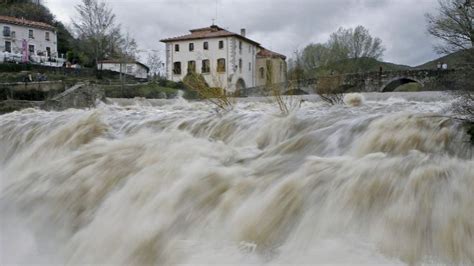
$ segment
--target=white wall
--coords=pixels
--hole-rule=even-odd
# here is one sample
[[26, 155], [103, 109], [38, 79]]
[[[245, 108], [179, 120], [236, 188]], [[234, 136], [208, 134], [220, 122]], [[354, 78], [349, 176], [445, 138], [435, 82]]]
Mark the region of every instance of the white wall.
[[[131, 75], [137, 78], [146, 79], [148, 76], [147, 69], [142, 66], [138, 64], [132, 63], [123, 63], [122, 66], [122, 73], [126, 74]], [[104, 70], [108, 70], [121, 73], [120, 63], [102, 63], [98, 65], [98, 69]]]
[[[224, 37], [222, 38], [217, 38], [183, 41], [167, 43], [166, 49], [167, 55], [166, 74], [168, 79], [175, 81], [180, 81], [186, 76], [188, 61], [196, 61], [196, 72], [203, 75], [207, 83], [212, 87], [222, 87], [230, 91], [235, 91], [236, 82], [240, 78], [244, 79], [246, 87], [252, 87], [255, 83], [255, 76], [254, 71], [255, 67], [255, 57], [257, 46], [242, 40], [242, 53], [239, 52], [239, 42], [240, 38], [232, 37]], [[226, 73], [217, 73], [217, 60], [221, 58], [226, 59]], [[205, 59], [210, 60], [210, 73], [201, 73], [202, 63]], [[173, 74], [173, 68], [174, 62], [181, 62], [181, 75]], [[203, 46], [204, 42], [209, 42], [209, 50], [204, 50]], [[238, 68], [239, 59], [242, 59], [242, 73]], [[224, 48], [219, 50], [219, 41], [224, 41]], [[189, 44], [194, 42], [194, 51], [189, 51]], [[179, 52], [175, 51], [175, 44], [179, 44], [180, 48]], [[248, 64], [251, 63], [252, 68], [249, 71]]]
[[[57, 50], [57, 36], [55, 32], [47, 30], [4, 23], [0, 23], [0, 50], [1, 52], [5, 51], [5, 41], [11, 41], [12, 53], [18, 54], [22, 54], [22, 41], [27, 39], [28, 45], [35, 45], [35, 54], [33, 55], [38, 55], [39, 52], [44, 52], [46, 56], [46, 47], [51, 47], [51, 57], [59, 57]], [[3, 36], [3, 32], [4, 26], [10, 27], [11, 36], [7, 37]], [[29, 38], [29, 29], [33, 30], [34, 38]], [[45, 32], [49, 32], [49, 41], [46, 40], [45, 36]], [[12, 36], [12, 32], [15, 32], [15, 37]]]

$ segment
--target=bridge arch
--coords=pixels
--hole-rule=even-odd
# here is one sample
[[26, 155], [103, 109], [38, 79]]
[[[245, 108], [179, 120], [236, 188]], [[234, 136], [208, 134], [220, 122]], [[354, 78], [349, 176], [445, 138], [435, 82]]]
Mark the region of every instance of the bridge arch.
[[381, 89], [379, 90], [382, 92], [392, 92], [396, 90], [399, 87], [405, 84], [412, 83], [417, 83], [421, 85], [421, 86], [425, 85], [423, 83], [416, 79], [411, 77], [399, 77], [392, 79], [383, 85]]

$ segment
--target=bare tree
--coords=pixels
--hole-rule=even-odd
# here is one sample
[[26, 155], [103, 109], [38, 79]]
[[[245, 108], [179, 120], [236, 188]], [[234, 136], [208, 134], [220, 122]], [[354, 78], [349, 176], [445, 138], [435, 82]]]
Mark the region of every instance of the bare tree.
[[330, 50], [326, 44], [317, 43], [315, 44], [310, 44], [303, 49], [301, 56], [301, 60], [305, 71], [310, 72], [318, 68], [327, 64], [330, 59]]
[[339, 28], [336, 32], [331, 35], [327, 45], [331, 51], [331, 56], [332, 60], [355, 59], [364, 57], [369, 58], [380, 59], [383, 55], [385, 49], [382, 45], [381, 39], [376, 37], [372, 37], [367, 29], [359, 25], [355, 29], [349, 28], [350, 29]]
[[158, 51], [152, 51], [148, 53], [147, 58], [147, 64], [150, 69], [150, 73], [153, 75], [159, 75], [161, 70], [162, 70], [163, 64], [163, 63], [160, 56]]
[[332, 33], [328, 41], [324, 43], [311, 44], [305, 47], [302, 52], [295, 55], [295, 58], [290, 59], [289, 70], [289, 74], [294, 74], [298, 70], [303, 73], [305, 78], [313, 78], [317, 76], [333, 74], [333, 72], [345, 72], [340, 70], [339, 66], [337, 70], [332, 68], [342, 62], [350, 62], [355, 61], [355, 63], [347, 66], [345, 71], [358, 71], [364, 68], [364, 63], [359, 63], [361, 58], [367, 58], [379, 60], [383, 55], [385, 49], [382, 44], [382, 39], [371, 36], [367, 29], [359, 25], [355, 29], [351, 28], [347, 29], [343, 28], [339, 28], [336, 32]]
[[428, 31], [430, 34], [443, 41], [443, 44], [436, 47], [437, 50], [441, 53], [450, 53], [462, 50], [468, 50], [472, 53], [472, 49], [474, 45], [474, 10], [472, 0], [438, 0], [439, 4], [438, 13], [437, 15], [429, 14], [425, 14], [428, 22]]
[[138, 50], [137, 49], [137, 44], [134, 38], [127, 32], [124, 37], [120, 36], [119, 37], [117, 41], [119, 45], [119, 49], [117, 52], [121, 58], [123, 58], [127, 60], [135, 60], [137, 57]]
[[[472, 63], [474, 59], [474, 5], [472, 0], [438, 0], [439, 4], [438, 15], [427, 14], [426, 16], [428, 23], [428, 32], [444, 42], [436, 48], [438, 52], [447, 54], [459, 51], [464, 51], [463, 56], [466, 62], [468, 62], [466, 70], [474, 71]], [[456, 78], [458, 85], [447, 89], [454, 90], [450, 92], [456, 99], [450, 108], [456, 118], [463, 120], [467, 129], [467, 132], [470, 136], [471, 145], [474, 145], [474, 81], [473, 74], [468, 74], [467, 76]]]
[[136, 43], [128, 34], [122, 35], [120, 24], [117, 24], [115, 15], [112, 10], [105, 1], [99, 0], [82, 0], [82, 2], [75, 7], [78, 14], [77, 18], [72, 21], [72, 28], [79, 42], [79, 45], [83, 53], [93, 60], [93, 64], [108, 57], [127, 58], [134, 58], [136, 54]]
[[317, 93], [321, 100], [331, 105], [342, 104], [344, 97], [344, 92], [342, 88], [343, 81], [343, 77], [340, 75], [334, 75], [332, 76], [320, 77], [314, 87], [314, 91]]

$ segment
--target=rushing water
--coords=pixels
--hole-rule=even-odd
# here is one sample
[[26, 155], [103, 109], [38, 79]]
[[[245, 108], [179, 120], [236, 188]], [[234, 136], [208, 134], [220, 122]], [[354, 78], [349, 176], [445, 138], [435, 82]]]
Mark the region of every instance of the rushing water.
[[0, 116], [0, 166], [1, 264], [17, 263], [52, 264], [110, 264], [114, 265], [227, 264], [243, 265], [306, 264], [474, 264], [474, 165], [471, 147], [458, 122], [443, 117], [451, 100], [438, 93], [369, 94], [362, 106], [328, 106], [312, 98], [302, 101], [296, 98], [288, 100], [293, 107], [290, 115], [281, 115], [277, 106], [268, 99], [246, 99], [237, 103], [234, 109], [226, 113], [218, 112], [212, 105], [201, 102], [173, 101], [119, 100], [92, 110], [70, 110], [62, 112], [48, 112], [30, 109]]

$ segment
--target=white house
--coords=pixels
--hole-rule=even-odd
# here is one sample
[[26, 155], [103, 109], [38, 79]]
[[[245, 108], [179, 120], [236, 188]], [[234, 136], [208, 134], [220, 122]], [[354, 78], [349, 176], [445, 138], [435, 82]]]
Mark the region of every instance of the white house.
[[240, 34], [234, 33], [221, 28], [215, 25], [209, 27], [190, 30], [190, 34], [161, 40], [166, 44], [166, 75], [168, 79], [175, 81], [181, 81], [190, 71], [202, 74], [208, 84], [212, 87], [222, 87], [231, 92], [248, 87], [253, 87], [257, 85], [257, 54], [263, 49], [260, 44], [246, 37], [245, 29], [242, 29]]
[[148, 79], [148, 74], [150, 70], [147, 66], [137, 61], [110, 60], [104, 60], [98, 62], [98, 70], [108, 70], [129, 75], [133, 76], [139, 79]]
[[2, 54], [0, 61], [9, 60], [25, 62], [49, 64], [53, 62], [57, 63], [57, 58], [59, 57], [57, 49], [57, 38], [56, 29], [52, 26], [42, 22], [31, 21], [26, 19], [4, 16], [0, 16], [0, 28], [2, 32], [0, 36], [0, 51]]

